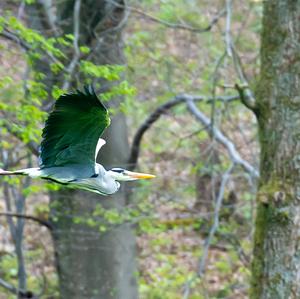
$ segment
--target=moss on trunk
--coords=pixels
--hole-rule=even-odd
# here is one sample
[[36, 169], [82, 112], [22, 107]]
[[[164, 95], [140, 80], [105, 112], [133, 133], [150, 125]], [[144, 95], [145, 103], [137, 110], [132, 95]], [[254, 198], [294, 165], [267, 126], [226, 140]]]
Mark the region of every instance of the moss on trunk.
[[273, 299], [300, 298], [300, 155], [300, 67], [299, 53], [300, 45], [300, 1], [294, 0], [266, 0], [264, 4], [264, 10], [261, 55], [261, 76], [257, 87], [256, 94], [258, 111], [259, 137], [261, 148], [261, 164], [260, 169], [261, 175], [257, 197], [257, 210], [252, 269], [252, 277], [250, 295], [250, 299]]

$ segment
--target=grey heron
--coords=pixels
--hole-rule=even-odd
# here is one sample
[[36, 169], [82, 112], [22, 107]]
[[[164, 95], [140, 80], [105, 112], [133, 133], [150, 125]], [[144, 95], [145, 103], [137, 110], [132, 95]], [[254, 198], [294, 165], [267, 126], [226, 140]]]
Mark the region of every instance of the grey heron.
[[12, 171], [7, 171], [0, 168], [0, 175], [25, 175], [35, 178], [40, 178], [50, 180], [73, 188], [77, 188], [97, 193], [103, 195], [109, 195], [117, 192], [120, 186], [120, 181], [128, 181], [153, 178], [156, 176], [148, 174], [133, 172], [120, 168], [114, 168], [107, 170], [100, 164], [96, 163], [96, 158], [100, 149], [106, 142], [100, 138], [103, 132], [110, 124], [110, 119], [108, 111], [93, 90], [92, 86], [85, 86], [83, 91], [61, 95], [55, 103], [53, 111], [49, 115], [42, 133], [42, 140], [40, 150], [40, 164], [38, 168], [31, 168]]

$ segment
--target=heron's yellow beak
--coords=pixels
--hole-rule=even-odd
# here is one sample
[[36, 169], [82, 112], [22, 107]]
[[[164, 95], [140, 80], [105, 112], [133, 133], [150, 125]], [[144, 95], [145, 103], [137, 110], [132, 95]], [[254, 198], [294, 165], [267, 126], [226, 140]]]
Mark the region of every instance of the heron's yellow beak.
[[154, 175], [144, 173], [140, 173], [128, 171], [127, 170], [125, 174], [131, 178], [136, 179], [151, 179], [157, 177]]

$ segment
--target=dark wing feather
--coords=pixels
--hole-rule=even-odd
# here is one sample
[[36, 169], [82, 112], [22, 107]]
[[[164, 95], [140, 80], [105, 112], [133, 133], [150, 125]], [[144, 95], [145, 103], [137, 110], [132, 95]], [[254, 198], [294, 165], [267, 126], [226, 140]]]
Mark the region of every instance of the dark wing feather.
[[62, 95], [56, 102], [53, 110], [50, 114], [46, 122], [42, 135], [43, 139], [41, 145], [41, 153], [40, 155], [42, 168], [49, 167], [62, 166], [72, 164], [94, 164], [95, 160], [95, 152], [97, 143], [101, 135], [105, 129], [110, 123], [110, 119], [106, 108], [97, 97], [92, 87], [85, 87], [84, 92], [78, 91], [75, 93]]

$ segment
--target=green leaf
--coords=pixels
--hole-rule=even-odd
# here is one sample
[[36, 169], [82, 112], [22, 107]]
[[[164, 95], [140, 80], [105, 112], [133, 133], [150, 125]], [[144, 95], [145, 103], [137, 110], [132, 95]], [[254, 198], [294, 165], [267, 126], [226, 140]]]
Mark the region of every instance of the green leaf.
[[89, 48], [85, 46], [82, 46], [79, 48], [81, 53], [86, 54], [88, 54], [90, 52], [90, 48]]

